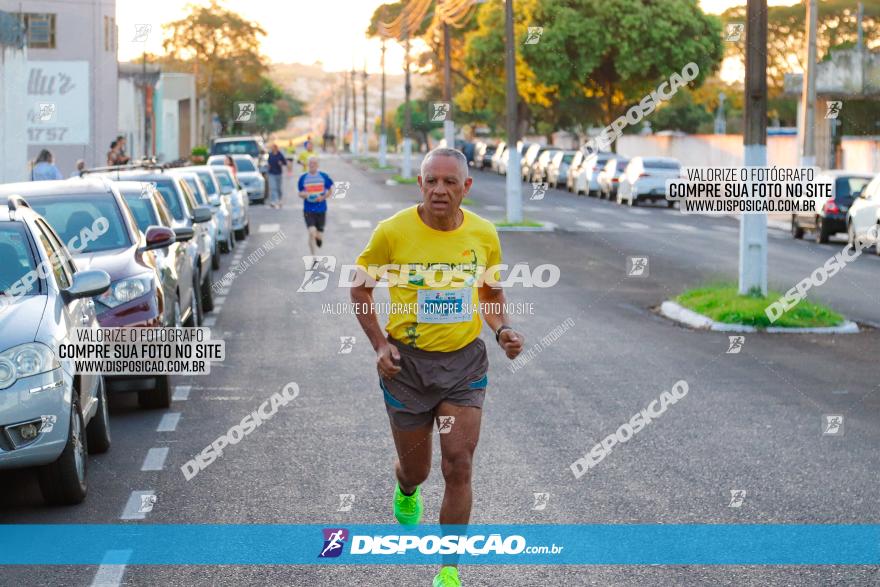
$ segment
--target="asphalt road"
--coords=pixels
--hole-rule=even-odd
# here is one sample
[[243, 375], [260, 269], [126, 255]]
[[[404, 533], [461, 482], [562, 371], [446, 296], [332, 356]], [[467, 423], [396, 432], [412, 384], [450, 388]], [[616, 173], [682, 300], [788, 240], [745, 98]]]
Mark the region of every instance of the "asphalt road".
[[[659, 208], [629, 208], [551, 189], [543, 200], [527, 201], [526, 216], [557, 225], [555, 233], [502, 233], [505, 262], [555, 263], [562, 277], [553, 289], [511, 288], [508, 300], [533, 304], [534, 315], [513, 318], [531, 346], [568, 318], [576, 325], [514, 374], [486, 330], [491, 366], [481, 439], [476, 458], [474, 523], [536, 524], [541, 523], [880, 523], [877, 476], [880, 465], [880, 386], [875, 362], [880, 333], [870, 328], [851, 336], [747, 334], [740, 354], [728, 354], [727, 334], [688, 331], [654, 314], [653, 308], [690, 285], [737, 276], [736, 219], [688, 217]], [[300, 209], [289, 195], [283, 211], [252, 206], [252, 233], [242, 250], [245, 258], [281, 229], [287, 238], [233, 281], [213, 324], [214, 337], [226, 340], [227, 360], [205, 377], [178, 378], [177, 398], [169, 412], [181, 414], [173, 431], [158, 431], [164, 412], [138, 410], [134, 396], [114, 396], [111, 408], [114, 443], [110, 453], [90, 459], [90, 495], [82, 506], [57, 509], [45, 507], [29, 472], [0, 475], [0, 520], [6, 523], [76, 523], [163, 524], [246, 523], [323, 524], [391, 523], [394, 453], [370, 348], [353, 317], [323, 314], [321, 303], [348, 301], [348, 290], [332, 288], [320, 295], [296, 293], [305, 271], [301, 258], [308, 253]], [[430, 567], [131, 566], [121, 569], [82, 567], [8, 567], [0, 569], [0, 585], [91, 585], [98, 578], [136, 586], [256, 585], [429, 585], [434, 571]], [[544, 567], [476, 567], [462, 569], [464, 585], [870, 585], [880, 580], [877, 567], [604, 566]], [[413, 186], [385, 186], [384, 176], [327, 156], [323, 167], [336, 180], [352, 183], [345, 199], [332, 201], [323, 253], [351, 263], [378, 221], [419, 198]], [[880, 260], [865, 255], [812, 294], [862, 324], [880, 322], [877, 288]], [[660, 418], [578, 480], [568, 465], [680, 379], [688, 381], [690, 393]], [[300, 396], [189, 482], [179, 470], [182, 465], [290, 381], [299, 384]], [[771, 284], [786, 290], [843, 246], [792, 242], [786, 233], [770, 230]], [[491, 219], [503, 217], [503, 177], [476, 172], [472, 210]], [[143, 520], [121, 520], [134, 491], [154, 491], [158, 501]], [[434, 470], [424, 489], [427, 522], [435, 522], [442, 492], [437, 449]], [[846, 432], [840, 437], [820, 434], [824, 414], [843, 414]], [[626, 277], [627, 255], [648, 255], [649, 277]], [[169, 449], [159, 470], [141, 470], [150, 450]], [[340, 493], [356, 496], [351, 512], [337, 512]], [[731, 490], [747, 491], [741, 508], [729, 508]], [[353, 353], [338, 354], [342, 336], [355, 336]], [[549, 493], [546, 510], [532, 510], [536, 492]]]

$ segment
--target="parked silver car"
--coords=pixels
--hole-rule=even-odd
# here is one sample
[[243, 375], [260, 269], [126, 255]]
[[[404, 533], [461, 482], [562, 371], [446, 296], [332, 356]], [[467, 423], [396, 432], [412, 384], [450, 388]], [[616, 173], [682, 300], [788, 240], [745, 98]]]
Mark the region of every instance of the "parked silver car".
[[76, 375], [73, 360], [61, 356], [60, 345], [77, 341], [74, 329], [98, 327], [93, 298], [110, 288], [110, 276], [102, 270], [79, 271], [70, 253], [52, 228], [18, 196], [11, 196], [0, 208], [0, 366], [0, 469], [38, 467], [39, 486], [46, 501], [52, 504], [73, 504], [83, 502], [87, 492], [87, 452], [100, 453], [107, 451], [111, 443], [106, 389], [101, 375]]
[[238, 183], [233, 170], [226, 166], [215, 166], [213, 170], [218, 182], [221, 194], [225, 195], [229, 195], [232, 205], [232, 224], [234, 233], [236, 240], [243, 240], [249, 235], [249, 200], [245, 192]]
[[[205, 224], [209, 227], [212, 247], [211, 262], [212, 270], [220, 270], [220, 247], [219, 247], [221, 232], [220, 227], [221, 219], [216, 208], [212, 206], [207, 196], [207, 192], [205, 186], [199, 176], [195, 172], [189, 171], [173, 170], [171, 174], [184, 180], [189, 187], [196, 204], [206, 208], [211, 209], [212, 215], [211, 221]], [[231, 233], [231, 217], [227, 217], [223, 220], [228, 220], [229, 224], [227, 233]]]
[[218, 217], [219, 231], [218, 237], [220, 252], [229, 254], [235, 247], [235, 238], [233, 232], [233, 210], [232, 197], [230, 193], [221, 193], [219, 182], [215, 173], [216, 167], [202, 165], [200, 166], [190, 166], [179, 168], [179, 171], [187, 172], [192, 171], [198, 175], [205, 189], [210, 204], [214, 209]]
[[[266, 185], [266, 180], [260, 171], [255, 161], [251, 156], [247, 155], [236, 154], [231, 156], [235, 165], [237, 179], [246, 192], [250, 202], [258, 202], [262, 203], [265, 201]], [[208, 158], [208, 165], [213, 166], [222, 166], [226, 165], [226, 156], [222, 155], [215, 155]]]

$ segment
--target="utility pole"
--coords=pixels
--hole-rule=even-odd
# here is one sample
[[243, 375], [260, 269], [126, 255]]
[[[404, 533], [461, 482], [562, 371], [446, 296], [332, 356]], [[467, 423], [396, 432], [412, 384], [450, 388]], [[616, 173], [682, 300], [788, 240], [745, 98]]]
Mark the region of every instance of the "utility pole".
[[349, 104], [348, 81], [348, 77], [347, 72], [343, 72], [343, 90], [344, 112], [344, 119], [342, 136], [343, 148], [345, 145], [345, 138], [347, 134], [349, 125]]
[[802, 91], [803, 131], [803, 138], [801, 166], [810, 167], [816, 165], [815, 146], [816, 67], [817, 51], [816, 42], [818, 14], [817, 0], [806, 0], [807, 10], [806, 16], [807, 26], [807, 52]]
[[506, 202], [507, 222], [518, 223], [522, 222], [522, 187], [520, 169], [520, 156], [517, 146], [518, 138], [518, 93], [516, 79], [515, 42], [514, 31], [514, 0], [506, 0], [505, 15], [506, 45], [506, 77], [507, 145], [509, 155], [506, 179]]
[[454, 122], [452, 118], [452, 91], [451, 68], [451, 52], [449, 26], [444, 20], [443, 25], [444, 61], [444, 100], [449, 106], [449, 110], [446, 118], [444, 121], [444, 135], [447, 148], [455, 148], [455, 131]]
[[410, 99], [411, 90], [410, 69], [410, 44], [409, 33], [406, 23], [404, 24], [405, 44], [405, 96], [403, 144], [403, 156], [402, 177], [407, 179], [412, 177], [412, 144], [410, 136], [412, 121]]
[[[767, 166], [766, 134], [767, 100], [767, 0], [748, 0], [747, 5], [745, 104], [744, 137], [744, 160], [746, 166]], [[745, 295], [756, 290], [766, 297], [768, 276], [767, 263], [767, 213], [753, 214], [742, 213], [740, 220], [739, 261], [739, 295]]]
[[367, 99], [367, 87], [368, 77], [366, 59], [364, 62], [364, 67], [362, 75], [363, 85], [362, 91], [363, 103], [363, 133], [364, 150], [367, 155], [369, 152], [369, 129], [368, 127], [369, 123]]
[[385, 63], [386, 41], [383, 36], [381, 50], [381, 101], [380, 124], [379, 151], [379, 165], [384, 168], [387, 164], [387, 144], [386, 121], [386, 80]]
[[352, 112], [352, 127], [353, 137], [352, 141], [353, 147], [353, 152], [355, 155], [359, 155], [359, 138], [357, 120], [357, 103], [356, 80], [356, 71], [352, 66], [351, 75]]

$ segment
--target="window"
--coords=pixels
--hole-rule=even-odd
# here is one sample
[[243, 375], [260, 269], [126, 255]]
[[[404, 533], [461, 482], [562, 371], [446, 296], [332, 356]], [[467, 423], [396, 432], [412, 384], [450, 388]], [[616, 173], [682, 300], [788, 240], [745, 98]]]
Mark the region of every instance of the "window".
[[23, 295], [31, 295], [39, 292], [39, 282], [30, 282], [22, 281], [23, 277], [36, 268], [36, 263], [32, 255], [24, 229], [23, 224], [11, 222], [0, 222], [0, 258], [4, 259], [0, 266], [0, 295], [13, 295], [12, 289], [15, 285], [20, 287], [24, 284], [28, 284], [27, 289], [23, 291]]
[[116, 25], [114, 17], [104, 16], [104, 37], [105, 51], [115, 51], [117, 46], [116, 39]]
[[59, 289], [66, 289], [70, 287], [70, 281], [63, 267], [61, 257], [59, 252], [59, 248], [50, 237], [46, 228], [42, 222], [38, 222], [37, 225], [39, 229], [38, 237], [45, 251], [50, 263], [55, 279], [57, 285]]
[[61, 196], [48, 196], [30, 197], [29, 202], [33, 210], [44, 217], [68, 246], [82, 246], [81, 231], [85, 228], [91, 229], [97, 219], [104, 217], [109, 225], [106, 233], [95, 235], [96, 239], [89, 241], [81, 253], [91, 253], [105, 251], [131, 246], [127, 228], [113, 195], [102, 193], [100, 194], [69, 194]]
[[56, 49], [56, 15], [48, 13], [24, 13], [21, 18], [26, 31], [28, 47], [36, 49]]

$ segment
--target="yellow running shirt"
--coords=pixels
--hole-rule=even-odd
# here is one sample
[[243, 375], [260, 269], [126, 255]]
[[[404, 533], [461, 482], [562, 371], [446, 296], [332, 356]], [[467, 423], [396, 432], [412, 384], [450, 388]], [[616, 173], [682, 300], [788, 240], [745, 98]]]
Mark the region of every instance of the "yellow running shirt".
[[[424, 223], [414, 205], [379, 223], [366, 247], [355, 262], [375, 278], [387, 277], [391, 304], [386, 332], [395, 339], [420, 350], [450, 352], [462, 348], [479, 336], [482, 325], [479, 309], [478, 286], [483, 279], [490, 284], [489, 275], [483, 276], [485, 270], [501, 263], [501, 248], [496, 229], [492, 223], [467, 210], [463, 210], [463, 223], [453, 231], [435, 230]], [[498, 272], [493, 270], [492, 278], [497, 279]]]

